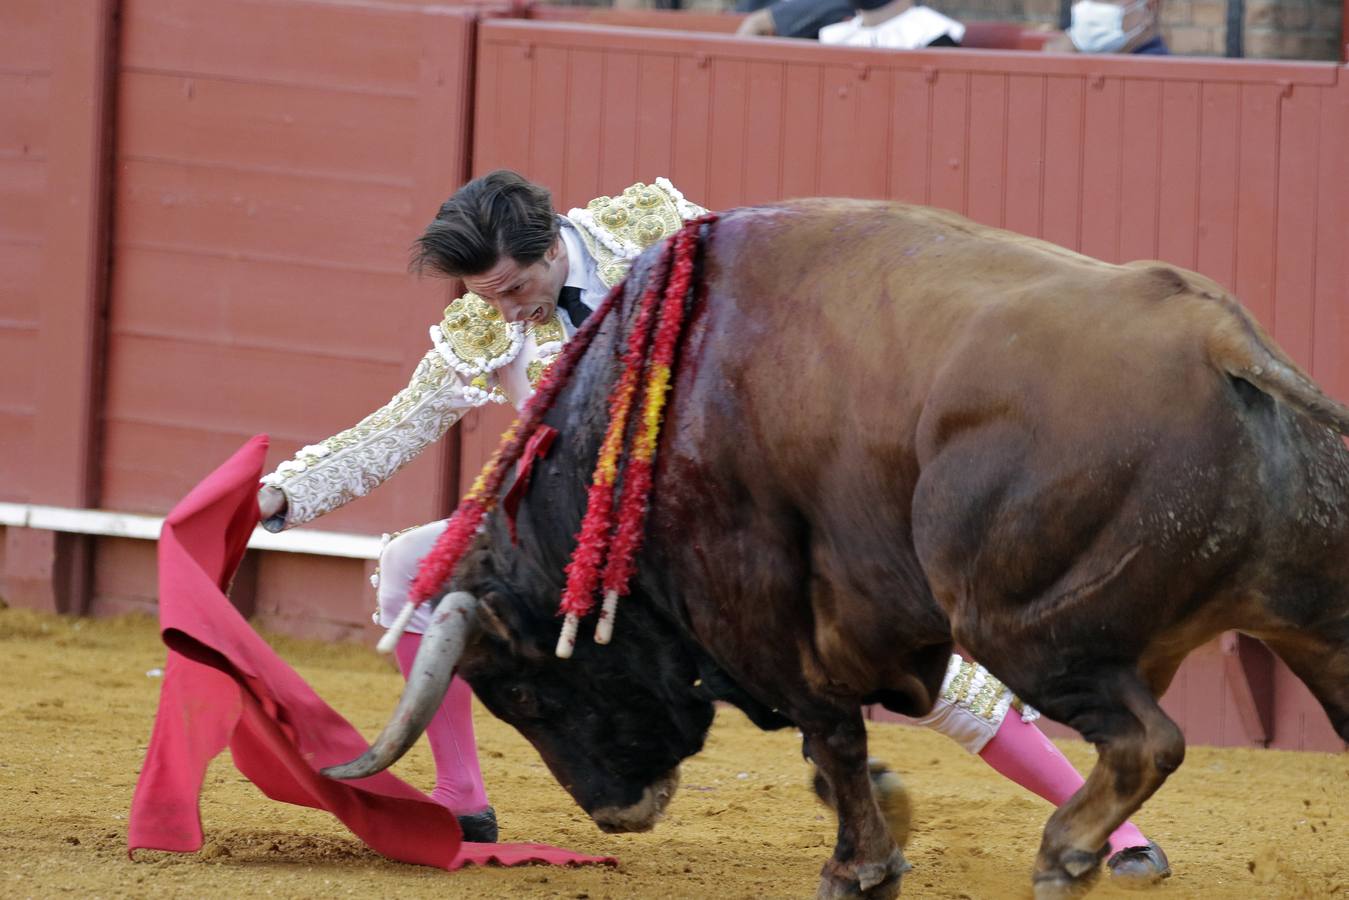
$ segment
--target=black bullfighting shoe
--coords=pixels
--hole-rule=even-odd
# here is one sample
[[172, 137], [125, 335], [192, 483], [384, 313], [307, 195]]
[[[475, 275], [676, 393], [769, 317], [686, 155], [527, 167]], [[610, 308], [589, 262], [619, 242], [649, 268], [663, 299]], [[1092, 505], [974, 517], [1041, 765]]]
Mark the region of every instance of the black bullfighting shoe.
[[1130, 847], [1119, 851], [1110, 856], [1107, 863], [1113, 878], [1117, 881], [1140, 885], [1155, 883], [1172, 875], [1166, 855], [1155, 842], [1150, 841], [1146, 846]]
[[490, 806], [481, 812], [464, 815], [460, 815], [456, 817], [461, 829], [464, 841], [479, 843], [496, 843], [498, 839], [498, 825], [494, 809]]

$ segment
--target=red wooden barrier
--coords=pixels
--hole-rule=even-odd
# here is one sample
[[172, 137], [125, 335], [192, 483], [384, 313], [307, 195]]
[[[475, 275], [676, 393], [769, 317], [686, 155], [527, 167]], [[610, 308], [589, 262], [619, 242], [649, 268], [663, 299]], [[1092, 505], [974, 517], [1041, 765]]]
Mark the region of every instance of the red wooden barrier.
[[34, 456], [33, 423], [37, 389], [35, 375], [44, 253], [43, 204], [48, 165], [52, 50], [52, 24], [45, 5], [39, 0], [6, 4], [0, 11], [0, 268], [7, 276], [0, 280], [0, 500], [27, 501], [30, 489], [28, 476]]
[[0, 7], [0, 268], [7, 276], [0, 280], [0, 500], [27, 501], [30, 495], [29, 473], [35, 456], [33, 440], [40, 311], [44, 258], [43, 207], [48, 171], [53, 30], [48, 8], [39, 0], [29, 0]]
[[[0, 368], [0, 499], [82, 507], [97, 502], [94, 475], [96, 382], [102, 365], [100, 331], [106, 285], [106, 194], [109, 87], [113, 0], [83, 0], [57, 6], [22, 0], [0, 9], [0, 190]], [[36, 529], [7, 528], [3, 592], [11, 603], [65, 612], [84, 612], [88, 592], [92, 544], [86, 537]]]
[[[117, 203], [103, 466], [103, 505], [119, 510], [161, 512], [247, 436], [264, 430], [273, 436], [272, 462], [358, 421], [399, 390], [430, 345], [427, 331], [445, 305], [449, 287], [441, 280], [416, 281], [405, 272], [409, 247], [437, 206], [466, 177], [472, 12], [375, 3], [242, 2], [202, 4], [192, 0], [128, 0], [124, 7], [117, 142]], [[338, 628], [365, 621], [373, 602], [359, 562], [273, 553], [262, 559], [256, 609], [260, 615], [325, 619]], [[321, 528], [376, 533], [443, 516], [457, 495], [454, 439], [429, 450], [388, 486], [322, 521]], [[109, 541], [102, 573], [125, 582], [128, 568], [147, 571], [149, 544]], [[103, 583], [98, 593], [107, 609], [124, 605], [130, 585]]]
[[[905, 53], [818, 47], [810, 44], [536, 22], [491, 21], [480, 28], [473, 167], [476, 173], [508, 165], [554, 188], [560, 208], [665, 174], [690, 198], [713, 208], [805, 195], [887, 197], [951, 208], [987, 223], [1042, 237], [1108, 260], [1159, 258], [1206, 273], [1234, 289], [1282, 343], [1335, 395], [1349, 400], [1349, 288], [1344, 259], [1349, 223], [1349, 183], [1342, 166], [1349, 155], [1349, 70], [1334, 65], [1056, 56], [964, 50]], [[1196, 742], [1338, 749], [1343, 746], [1308, 693], [1282, 666], [1270, 666], [1262, 648], [1229, 643], [1206, 648], [1183, 668], [1166, 700]], [[464, 465], [474, 469], [489, 445], [464, 445]]]

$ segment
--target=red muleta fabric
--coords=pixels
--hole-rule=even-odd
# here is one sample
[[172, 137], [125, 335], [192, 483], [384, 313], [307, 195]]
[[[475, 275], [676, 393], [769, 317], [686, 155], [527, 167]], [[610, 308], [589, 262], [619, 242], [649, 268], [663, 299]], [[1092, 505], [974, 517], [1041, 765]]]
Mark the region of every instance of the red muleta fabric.
[[166, 518], [159, 544], [159, 609], [162, 636], [169, 653], [152, 737], [133, 798], [128, 825], [128, 848], [194, 852], [203, 845], [199, 798], [207, 764], [228, 745], [237, 768], [271, 799], [329, 811], [371, 848], [394, 860], [449, 869], [472, 863], [616, 864], [614, 858], [586, 856], [539, 844], [481, 844], [464, 842], [453, 814], [389, 772], [348, 783], [325, 778], [317, 770], [360, 756], [369, 746], [356, 729], [331, 708], [255, 633], [224, 595], [258, 519], [256, 492], [269, 441], [263, 434], [253, 438], [184, 498]]

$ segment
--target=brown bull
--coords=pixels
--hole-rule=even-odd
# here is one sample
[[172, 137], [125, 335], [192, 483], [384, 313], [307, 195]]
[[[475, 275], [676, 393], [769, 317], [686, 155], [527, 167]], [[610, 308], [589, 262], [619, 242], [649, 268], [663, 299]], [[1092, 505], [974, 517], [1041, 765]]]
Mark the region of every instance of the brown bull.
[[651, 828], [673, 791], [678, 761], [700, 749], [715, 698], [737, 703], [763, 726], [799, 726], [838, 806], [838, 844], [822, 875], [821, 896], [892, 896], [906, 865], [880, 818], [868, 778], [862, 703], [920, 715], [934, 703], [954, 637], [1025, 699], [1096, 744], [1100, 757], [1085, 786], [1049, 819], [1034, 870], [1037, 897], [1061, 897], [1094, 878], [1107, 837], [1183, 760], [1184, 738], [1156, 702], [1187, 652], [1228, 628], [1264, 639], [1315, 692], [1339, 733], [1349, 739], [1349, 468], [1349, 411], [1325, 397], [1213, 281], [1157, 263], [1115, 266], [931, 209], [824, 199], [733, 211], [706, 233], [701, 273], [704, 285], [674, 384], [640, 569], [609, 647], [582, 637], [570, 661], [553, 656], [557, 603], [603, 427], [605, 395], [655, 249], [638, 262], [621, 305], [603, 324], [547, 419], [562, 435], [537, 470], [519, 512], [520, 543], [514, 546], [499, 514], [455, 580], [394, 723], [346, 778], [387, 765], [416, 735], [456, 664], [489, 709], [521, 730], [580, 804], [608, 831]]

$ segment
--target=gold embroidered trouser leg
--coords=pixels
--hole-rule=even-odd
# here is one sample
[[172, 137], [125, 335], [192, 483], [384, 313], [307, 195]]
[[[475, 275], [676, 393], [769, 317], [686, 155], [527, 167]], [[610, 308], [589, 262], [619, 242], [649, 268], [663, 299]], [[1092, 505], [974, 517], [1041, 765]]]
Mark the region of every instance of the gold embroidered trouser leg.
[[971, 753], [978, 754], [993, 739], [1009, 709], [1029, 722], [1038, 717], [1038, 713], [1018, 700], [1003, 683], [978, 664], [964, 659], [958, 655], [952, 655], [940, 693], [932, 712], [916, 721], [951, 738]]

